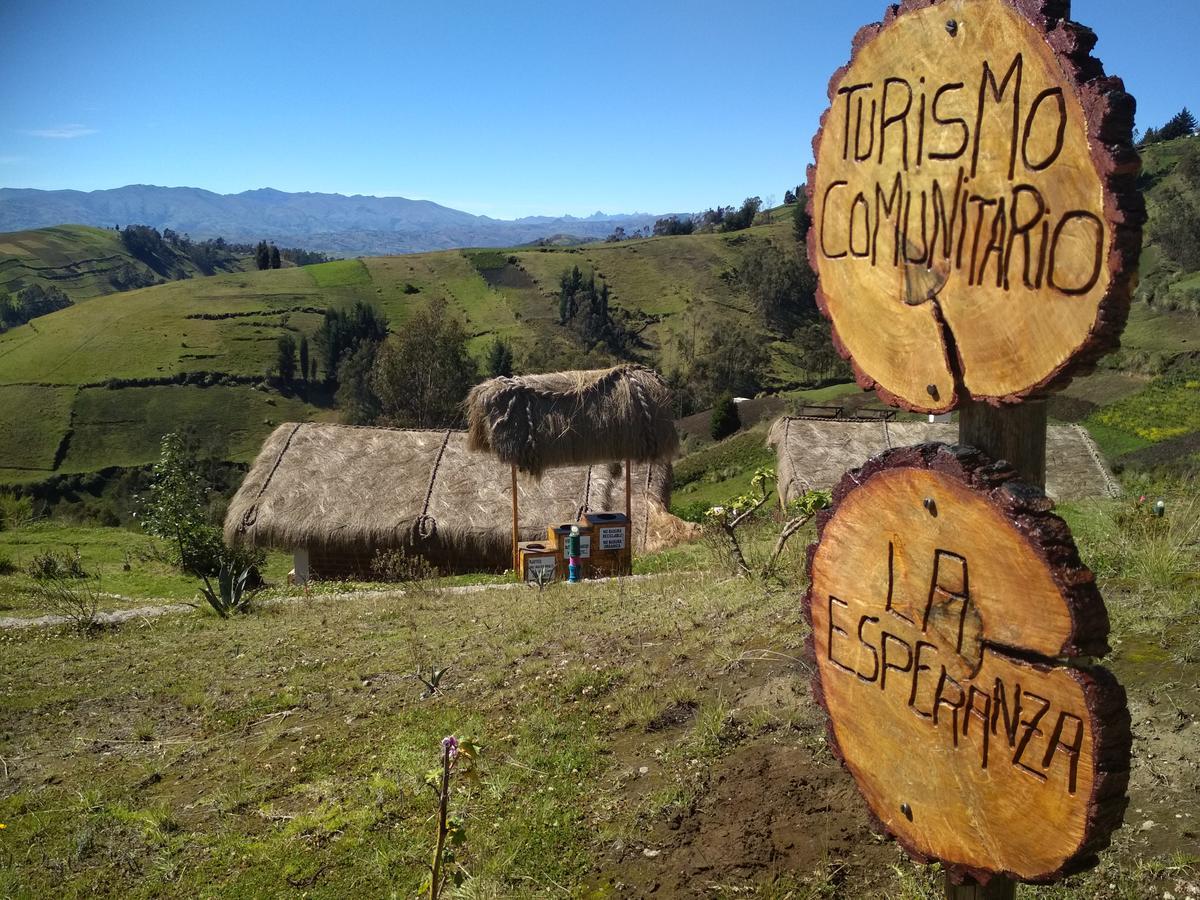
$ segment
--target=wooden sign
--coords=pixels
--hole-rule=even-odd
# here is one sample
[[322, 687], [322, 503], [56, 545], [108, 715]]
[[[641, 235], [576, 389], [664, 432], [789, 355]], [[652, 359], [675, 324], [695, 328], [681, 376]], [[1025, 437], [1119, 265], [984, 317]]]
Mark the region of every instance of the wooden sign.
[[1127, 315], [1141, 241], [1144, 207], [1135, 184], [1141, 163], [1132, 145], [1134, 101], [1090, 54], [1095, 34], [1067, 20], [1069, 0], [906, 0], [854, 37], [852, 62], [834, 75], [829, 88], [830, 105], [816, 137], [808, 187], [813, 224], [808, 237], [810, 262], [819, 279], [818, 305], [833, 324], [835, 345], [854, 366], [859, 382], [893, 405], [924, 412], [947, 412], [966, 399], [1008, 403], [1062, 385], [1115, 345]]
[[972, 449], [930, 444], [887, 451], [844, 477], [834, 492], [834, 505], [819, 518], [819, 542], [810, 549], [811, 588], [805, 600], [817, 700], [828, 711], [831, 745], [855, 779], [875, 818], [921, 861], [940, 860], [954, 876], [987, 882], [994, 874], [1025, 881], [1048, 881], [1091, 865], [1124, 815], [1131, 748], [1130, 721], [1123, 690], [1108, 672], [1080, 660], [1107, 652], [1108, 618], [1091, 573], [1081, 564], [1068, 528], [1040, 490], [1016, 482], [1013, 471]]

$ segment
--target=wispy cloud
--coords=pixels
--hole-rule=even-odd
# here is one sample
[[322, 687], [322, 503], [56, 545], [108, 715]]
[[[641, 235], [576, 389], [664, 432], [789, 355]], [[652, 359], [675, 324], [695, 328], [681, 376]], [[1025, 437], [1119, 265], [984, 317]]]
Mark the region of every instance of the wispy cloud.
[[40, 138], [55, 139], [73, 139], [87, 136], [97, 133], [96, 129], [80, 124], [69, 124], [56, 127], [41, 129], [30, 129], [23, 131], [27, 135]]

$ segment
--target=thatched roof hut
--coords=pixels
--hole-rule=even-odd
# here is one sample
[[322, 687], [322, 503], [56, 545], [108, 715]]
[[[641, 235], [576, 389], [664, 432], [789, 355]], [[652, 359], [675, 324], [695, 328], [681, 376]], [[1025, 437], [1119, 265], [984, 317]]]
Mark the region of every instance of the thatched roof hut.
[[[230, 505], [225, 522], [225, 541], [292, 551], [307, 550], [313, 574], [329, 576], [366, 575], [377, 551], [399, 550], [423, 556], [444, 572], [501, 571], [511, 566], [510, 467], [492, 455], [469, 452], [464, 431], [418, 431], [308, 423], [281, 425], [271, 434]], [[576, 521], [583, 512], [612, 510], [625, 499], [621, 466], [586, 465], [555, 469], [540, 479], [522, 478], [521, 540], [544, 539], [548, 523]], [[684, 533], [684, 524], [668, 514], [671, 476], [667, 463], [634, 466], [634, 518], [642, 548], [654, 551]]]
[[[831, 488], [848, 471], [888, 448], [931, 442], [957, 443], [958, 425], [947, 423], [833, 420], [786, 417], [775, 421], [768, 438], [768, 446], [776, 452], [779, 491], [786, 503], [810, 490]], [[1049, 426], [1047, 438], [1046, 494], [1060, 501], [1118, 495], [1120, 488], [1105, 464], [1099, 450], [1082, 427], [1077, 425]]]
[[608, 369], [496, 378], [476, 386], [466, 399], [471, 449], [495, 454], [503, 463], [516, 466], [520, 471], [538, 476], [558, 466], [574, 466], [624, 460], [640, 463], [668, 462], [679, 449], [670, 390], [657, 373], [642, 366], [624, 365]]

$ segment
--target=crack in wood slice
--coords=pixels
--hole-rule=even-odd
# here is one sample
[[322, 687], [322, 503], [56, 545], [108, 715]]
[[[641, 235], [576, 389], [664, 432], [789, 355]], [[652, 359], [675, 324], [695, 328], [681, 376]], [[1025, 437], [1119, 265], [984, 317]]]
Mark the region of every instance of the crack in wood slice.
[[1107, 653], [1108, 618], [1092, 574], [1080, 560], [1069, 529], [1040, 490], [1020, 483], [1007, 463], [994, 463], [974, 449], [929, 444], [887, 451], [843, 477], [834, 492], [834, 505], [818, 518], [818, 542], [809, 549], [810, 588], [804, 600], [815, 697], [828, 714], [830, 744], [855, 779], [877, 823], [919, 861], [940, 860], [955, 877], [985, 881], [997, 874], [1024, 881], [1048, 882], [1092, 865], [1123, 818], [1132, 742], [1124, 690], [1106, 670], [1079, 661]]
[[830, 104], [815, 138], [807, 188], [814, 221], [807, 240], [810, 263], [819, 276], [818, 307], [831, 321], [836, 349], [852, 363], [860, 386], [875, 389], [886, 403], [916, 411], [945, 413], [969, 398], [1001, 405], [1062, 387], [1118, 344], [1136, 275], [1145, 210], [1136, 182], [1141, 162], [1132, 144], [1134, 101], [1092, 56], [1095, 34], [1068, 19], [1069, 4], [1060, 0], [906, 0], [854, 36], [852, 60], [829, 83]]

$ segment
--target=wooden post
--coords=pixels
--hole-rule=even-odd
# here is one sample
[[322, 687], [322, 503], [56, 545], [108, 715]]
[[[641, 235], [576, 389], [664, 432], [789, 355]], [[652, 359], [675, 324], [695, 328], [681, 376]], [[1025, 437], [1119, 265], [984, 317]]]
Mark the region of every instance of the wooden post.
[[[1005, 459], [1019, 474], [1022, 480], [1044, 489], [1046, 477], [1047, 410], [1046, 400], [1030, 400], [1015, 406], [996, 407], [980, 402], [967, 402], [959, 409], [959, 442], [977, 448], [995, 460]], [[947, 875], [945, 882], [945, 897], [949, 900], [1016, 900], [1017, 883], [1001, 876], [993, 877], [986, 886], [970, 881], [960, 885], [953, 884]]]
[[971, 882], [961, 885], [952, 884], [947, 877], [945, 887], [945, 894], [946, 900], [1013, 900], [1016, 896], [1016, 883], [1006, 878], [997, 876], [992, 878], [986, 886]]
[[980, 402], [966, 402], [959, 410], [959, 443], [977, 448], [995, 460], [1005, 460], [1018, 472], [1023, 481], [1045, 488], [1046, 472], [1047, 408], [1046, 400], [1030, 400], [1018, 405], [999, 408]]
[[518, 581], [520, 580], [519, 549], [518, 487], [517, 468], [514, 464], [511, 469], [512, 505], [512, 549], [513, 571]]
[[630, 459], [625, 459], [625, 499], [626, 517], [629, 524], [629, 543], [632, 553], [633, 541], [632, 495], [632, 468]]

